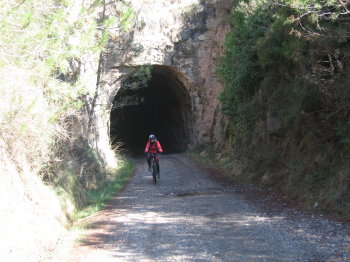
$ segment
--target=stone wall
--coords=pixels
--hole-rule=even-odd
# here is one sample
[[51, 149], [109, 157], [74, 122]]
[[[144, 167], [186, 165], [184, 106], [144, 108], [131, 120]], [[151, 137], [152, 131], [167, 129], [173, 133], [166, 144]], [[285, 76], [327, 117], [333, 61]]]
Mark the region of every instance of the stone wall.
[[[222, 88], [216, 77], [215, 71], [218, 57], [222, 54], [225, 35], [230, 27], [229, 16], [233, 3], [229, 0], [204, 1], [196, 0], [155, 0], [143, 1], [131, 0], [131, 6], [136, 11], [133, 23], [127, 32], [120, 29], [115, 30], [109, 43], [107, 51], [104, 56], [102, 86], [103, 92], [107, 94], [110, 103], [120, 87], [120, 83], [128, 74], [132, 67], [148, 64], [153, 65], [162, 65], [172, 67], [177, 73], [177, 77], [187, 89], [191, 99], [193, 119], [191, 141], [192, 145], [211, 142], [219, 146], [225, 141], [226, 122], [219, 109], [218, 97]], [[117, 15], [121, 7], [114, 4], [107, 6], [107, 15]]]

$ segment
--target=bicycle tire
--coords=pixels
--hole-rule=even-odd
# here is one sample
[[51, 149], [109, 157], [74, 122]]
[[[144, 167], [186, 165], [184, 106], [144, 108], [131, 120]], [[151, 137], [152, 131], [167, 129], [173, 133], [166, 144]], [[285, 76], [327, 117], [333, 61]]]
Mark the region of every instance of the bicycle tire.
[[156, 160], [154, 156], [152, 159], [152, 169], [153, 183], [156, 184], [157, 182], [157, 175]]

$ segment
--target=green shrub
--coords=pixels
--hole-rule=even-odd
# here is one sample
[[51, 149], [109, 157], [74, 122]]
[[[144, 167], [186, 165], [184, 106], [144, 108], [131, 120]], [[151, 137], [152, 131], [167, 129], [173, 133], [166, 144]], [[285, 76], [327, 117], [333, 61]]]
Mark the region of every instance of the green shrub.
[[101, 210], [112, 197], [126, 184], [130, 177], [133, 173], [135, 168], [135, 164], [133, 163], [131, 159], [124, 159], [120, 164], [117, 170], [113, 174], [111, 179], [98, 187], [97, 189], [87, 191], [86, 196], [87, 200], [82, 208], [79, 209], [75, 216], [75, 219], [79, 219], [88, 216], [97, 211]]
[[[292, 195], [304, 201], [314, 198], [320, 199], [324, 208], [334, 205], [344, 209], [348, 202], [339, 184], [349, 186], [349, 179], [340, 174], [339, 170], [345, 166], [350, 154], [350, 127], [349, 123], [350, 103], [350, 91], [348, 77], [350, 66], [350, 26], [349, 13], [350, 3], [333, 0], [278, 0], [274, 1], [260, 0], [241, 0], [232, 11], [231, 18], [232, 28], [225, 41], [225, 50], [217, 71], [223, 86], [223, 90], [220, 98], [222, 111], [228, 117], [231, 146], [235, 156], [247, 165], [247, 173], [253, 172], [257, 175], [248, 174], [241, 180], [259, 181], [259, 177], [266, 173], [264, 177], [271, 185], [282, 185], [286, 188], [295, 187]], [[287, 163], [299, 162], [298, 174], [285, 170]], [[267, 125], [272, 116], [276, 124], [275, 131]], [[278, 158], [269, 159], [272, 154]], [[279, 179], [275, 184], [271, 179]], [[307, 194], [312, 191], [312, 198]]]
[[[98, 66], [100, 55], [104, 50], [109, 38], [110, 28], [115, 27], [115, 23], [122, 22], [122, 26], [125, 30], [133, 16], [132, 10], [128, 8], [119, 12], [119, 17], [107, 17], [104, 12], [105, 1], [97, 0], [80, 1], [64, 0], [50, 0], [46, 1], [32, 0], [19, 1], [9, 0], [0, 2], [0, 140], [19, 169], [25, 167], [38, 172], [44, 181], [54, 186], [61, 195], [67, 196], [66, 206], [82, 206], [85, 201], [84, 191], [91, 188], [86, 181], [96, 182], [96, 186], [100, 186], [99, 182], [108, 180], [109, 176], [96, 152], [91, 149], [83, 132], [90, 132], [91, 130], [84, 130], [79, 134], [73, 135], [73, 128], [75, 124], [83, 129], [90, 123], [84, 109], [90, 102], [88, 98], [95, 94], [96, 80], [90, 82], [85, 78], [94, 77], [99, 73]], [[80, 77], [87, 62], [90, 67], [95, 66], [96, 72], [91, 72], [91, 76]]]

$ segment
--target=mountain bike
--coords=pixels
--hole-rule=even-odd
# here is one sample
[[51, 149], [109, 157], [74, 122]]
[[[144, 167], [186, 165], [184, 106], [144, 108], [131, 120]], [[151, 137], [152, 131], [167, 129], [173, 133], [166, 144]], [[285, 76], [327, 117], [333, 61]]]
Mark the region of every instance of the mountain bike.
[[153, 183], [156, 184], [157, 182], [157, 176], [159, 179], [159, 173], [157, 169], [157, 161], [159, 161], [159, 155], [157, 154], [150, 154], [151, 161], [152, 173], [153, 179]]

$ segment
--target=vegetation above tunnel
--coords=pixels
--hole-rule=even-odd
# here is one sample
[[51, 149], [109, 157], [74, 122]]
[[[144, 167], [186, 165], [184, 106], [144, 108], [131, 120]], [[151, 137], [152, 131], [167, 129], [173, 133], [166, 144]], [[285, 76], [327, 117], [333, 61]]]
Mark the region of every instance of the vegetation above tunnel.
[[224, 88], [221, 97], [222, 109], [230, 120], [229, 128], [233, 143], [232, 148], [236, 159], [241, 159], [246, 172], [233, 174], [245, 180], [256, 181], [287, 191], [291, 197], [303, 201], [306, 205], [324, 208], [350, 214], [349, 192], [350, 178], [349, 158], [350, 154], [350, 93], [349, 82], [350, 62], [349, 58], [350, 46], [350, 5], [347, 1], [331, 0], [327, 1], [315, 0], [306, 1], [302, 0], [251, 0], [240, 2], [232, 12], [232, 23], [233, 27], [226, 40], [226, 50], [218, 69]]

